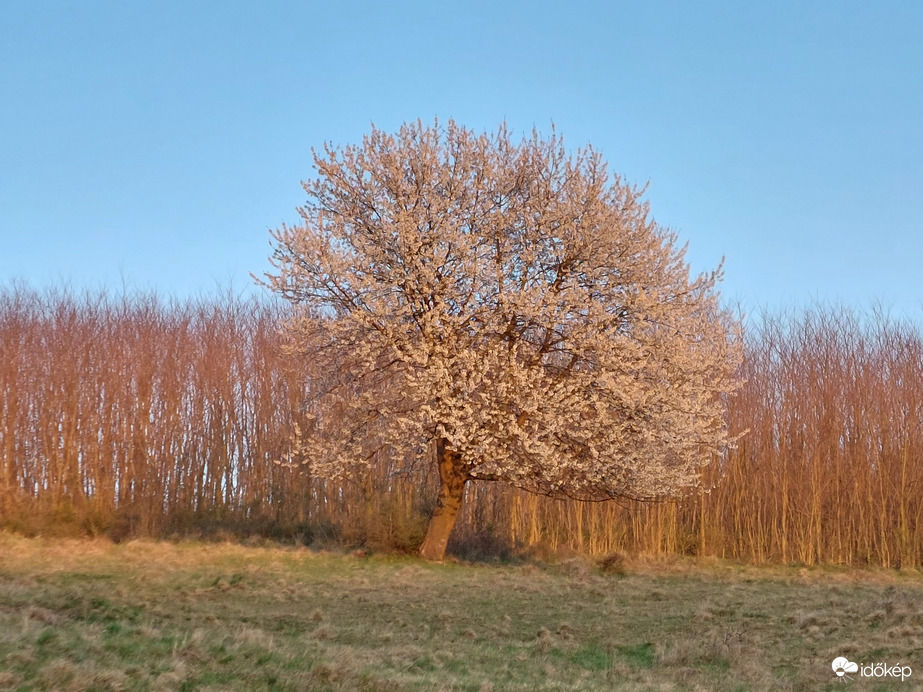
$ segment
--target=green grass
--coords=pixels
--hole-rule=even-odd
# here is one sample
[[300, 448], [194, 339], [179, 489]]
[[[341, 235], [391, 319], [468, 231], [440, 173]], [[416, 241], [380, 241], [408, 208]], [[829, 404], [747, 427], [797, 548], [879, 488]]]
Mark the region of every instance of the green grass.
[[[829, 663], [840, 654], [858, 662], [911, 665], [923, 681], [923, 580], [917, 573], [750, 567], [717, 562], [628, 560], [625, 575], [609, 576], [584, 565], [432, 565], [408, 558], [362, 558], [275, 547], [138, 541], [114, 546], [106, 542], [26, 539], [0, 533], [0, 690], [610, 690], [614, 689], [791, 690], [841, 689]], [[857, 678], [856, 689], [875, 689]], [[915, 689], [913, 678], [899, 688]]]

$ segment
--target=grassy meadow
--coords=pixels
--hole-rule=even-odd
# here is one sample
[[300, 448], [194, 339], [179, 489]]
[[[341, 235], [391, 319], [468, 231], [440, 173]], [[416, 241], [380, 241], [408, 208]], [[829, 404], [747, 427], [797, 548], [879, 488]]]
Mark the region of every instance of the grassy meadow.
[[[411, 558], [324, 553], [301, 548], [226, 543], [31, 539], [0, 532], [0, 690], [609, 690], [613, 689], [792, 690], [840, 689], [830, 661], [841, 655], [858, 662], [912, 665], [920, 680], [878, 682], [878, 689], [920, 689], [923, 681], [923, 578], [915, 571], [745, 566], [729, 562], [680, 558], [616, 561], [604, 569], [577, 556], [553, 563], [431, 565]], [[877, 689], [854, 673], [856, 689]]]

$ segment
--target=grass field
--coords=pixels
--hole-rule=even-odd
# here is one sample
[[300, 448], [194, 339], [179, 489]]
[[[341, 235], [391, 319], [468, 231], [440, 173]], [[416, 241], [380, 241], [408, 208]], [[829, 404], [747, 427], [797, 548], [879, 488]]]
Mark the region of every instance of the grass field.
[[728, 563], [628, 561], [623, 572], [604, 572], [578, 558], [553, 565], [432, 565], [408, 558], [336, 555], [291, 548], [138, 541], [116, 545], [107, 542], [27, 539], [0, 533], [0, 690], [608, 690], [612, 689], [795, 690], [844, 689], [830, 667], [837, 655], [861, 663], [909, 664], [915, 672], [907, 681], [873, 681], [852, 673], [854, 689], [921, 689], [923, 680], [923, 579], [916, 573], [745, 567]]

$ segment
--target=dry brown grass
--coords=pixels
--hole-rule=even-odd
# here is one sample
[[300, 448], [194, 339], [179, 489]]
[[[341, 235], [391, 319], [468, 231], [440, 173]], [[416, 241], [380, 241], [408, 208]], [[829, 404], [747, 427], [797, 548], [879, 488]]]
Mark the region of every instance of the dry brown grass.
[[534, 563], [504, 566], [430, 565], [411, 559], [348, 556], [302, 549], [140, 541], [115, 545], [105, 541], [31, 540], [0, 533], [0, 690], [154, 690], [233, 689], [324, 690], [754, 689], [761, 690], [836, 689], [829, 661], [840, 654], [864, 662], [904, 662], [923, 670], [923, 580], [918, 573], [743, 566], [728, 562], [654, 558], [622, 560], [623, 574], [606, 574], [585, 561], [583, 565]]

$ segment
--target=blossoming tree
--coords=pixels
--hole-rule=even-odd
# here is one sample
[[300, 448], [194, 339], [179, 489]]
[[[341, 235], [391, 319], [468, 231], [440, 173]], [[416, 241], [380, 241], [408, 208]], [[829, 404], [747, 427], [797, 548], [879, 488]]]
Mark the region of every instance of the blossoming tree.
[[691, 278], [676, 236], [651, 220], [640, 191], [609, 173], [599, 154], [590, 148], [570, 155], [557, 135], [515, 141], [506, 127], [480, 135], [450, 121], [447, 125], [406, 124], [395, 135], [373, 128], [359, 146], [330, 147], [314, 156], [317, 178], [303, 184], [309, 199], [299, 211], [302, 223], [272, 232], [274, 250], [268, 284], [297, 308], [286, 329], [326, 374], [315, 383], [306, 425], [299, 429], [298, 457], [316, 473], [333, 477], [357, 472], [383, 447], [406, 458], [425, 458], [437, 466], [442, 485], [420, 554], [440, 561], [470, 480], [503, 481], [535, 492], [591, 499], [664, 497], [696, 486], [700, 469], [730, 444], [723, 416], [726, 396], [735, 389], [740, 344], [735, 319], [720, 307], [716, 284], [721, 270]]

